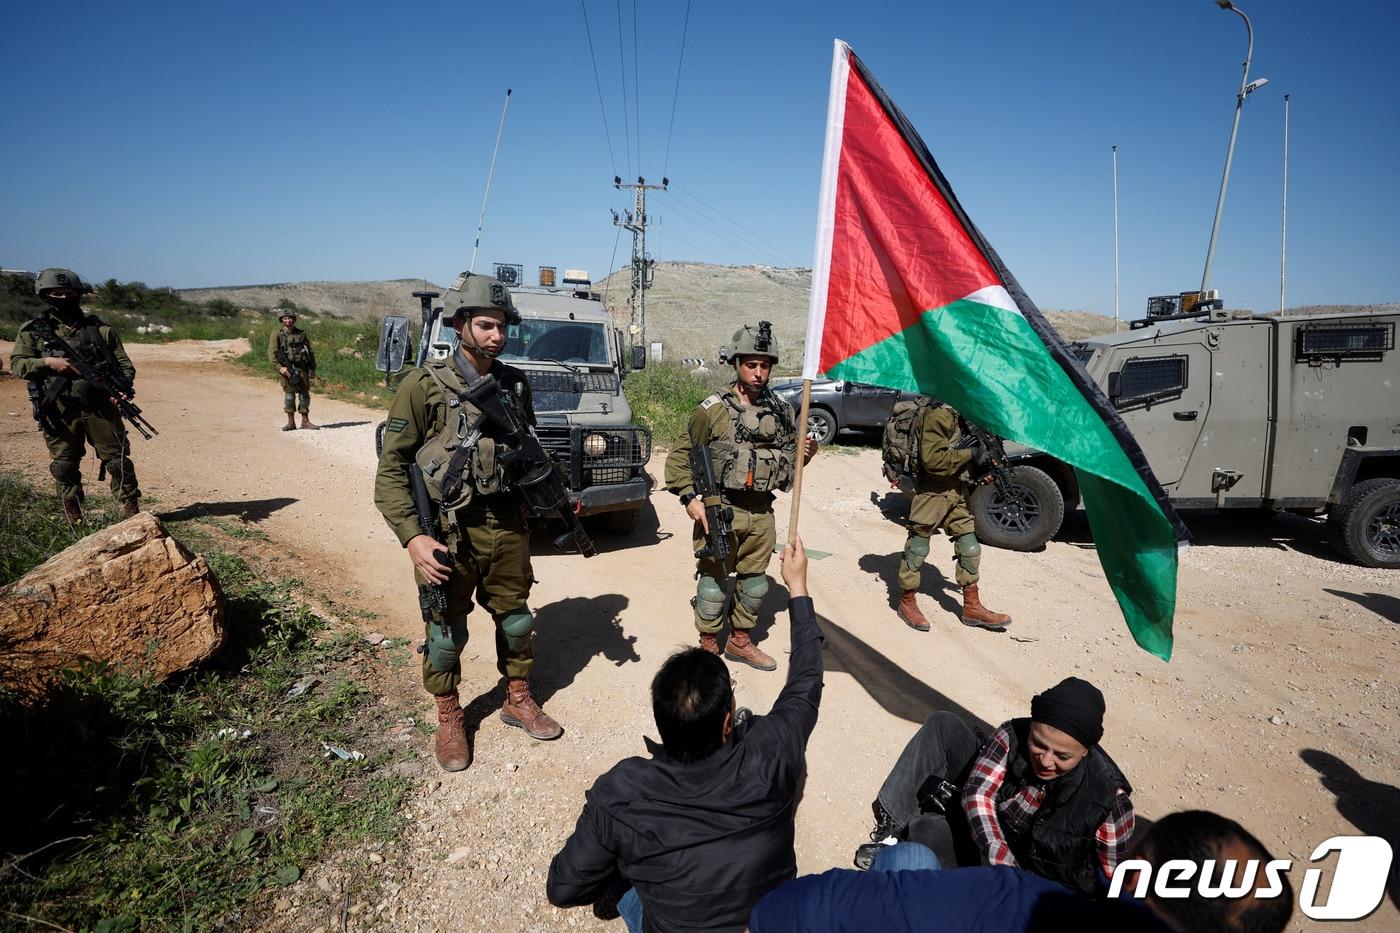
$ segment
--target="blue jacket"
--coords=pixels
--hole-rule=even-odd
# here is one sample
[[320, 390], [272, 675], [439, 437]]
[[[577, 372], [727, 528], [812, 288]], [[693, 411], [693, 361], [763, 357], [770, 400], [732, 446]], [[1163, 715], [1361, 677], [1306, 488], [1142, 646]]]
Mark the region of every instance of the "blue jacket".
[[1003, 866], [954, 869], [882, 872], [836, 869], [792, 881], [765, 895], [749, 916], [749, 933], [853, 933], [866, 930], [881, 933], [1003, 933], [1015, 931], [1094, 933], [1098, 931], [1168, 933], [1167, 929], [1142, 903], [1132, 900], [1096, 901], [1068, 891], [1062, 885], [1026, 871]]

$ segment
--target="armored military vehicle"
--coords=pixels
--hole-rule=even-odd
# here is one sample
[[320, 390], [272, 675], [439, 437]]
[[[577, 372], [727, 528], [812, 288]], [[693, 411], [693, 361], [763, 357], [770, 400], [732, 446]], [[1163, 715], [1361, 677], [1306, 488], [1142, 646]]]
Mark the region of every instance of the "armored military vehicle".
[[[1366, 566], [1400, 568], [1400, 358], [1394, 346], [1399, 313], [1371, 313], [1265, 316], [1224, 310], [1217, 295], [1189, 294], [1150, 299], [1148, 317], [1121, 332], [1072, 344], [1077, 360], [1103, 389], [1137, 438], [1154, 472], [1189, 525], [1191, 510], [1244, 509], [1326, 516], [1334, 549], [1347, 560]], [[980, 539], [1015, 551], [1038, 548], [1058, 530], [1066, 510], [1078, 506], [1079, 492], [1073, 469], [1042, 452], [1008, 444], [1008, 458], [1015, 466], [1012, 502], [991, 486], [978, 487], [971, 499]]]
[[[628, 370], [645, 366], [644, 354], [635, 354], [628, 360], [620, 331], [612, 323], [584, 270], [565, 270], [562, 287], [517, 285], [506, 276], [522, 323], [510, 327], [508, 341], [499, 359], [523, 371], [531, 387], [537, 419], [536, 433], [542, 445], [564, 467], [570, 500], [580, 516], [597, 515], [606, 530], [621, 533], [631, 529], [650, 494], [650, 478], [644, 468], [651, 455], [651, 432], [632, 423], [632, 412], [622, 386]], [[414, 292], [422, 304], [423, 328], [416, 361], [449, 356], [456, 348], [457, 336], [433, 302], [436, 292]], [[393, 327], [388, 317], [380, 342], [382, 370], [396, 371], [392, 360], [385, 362], [386, 348], [405, 344], [406, 321]]]

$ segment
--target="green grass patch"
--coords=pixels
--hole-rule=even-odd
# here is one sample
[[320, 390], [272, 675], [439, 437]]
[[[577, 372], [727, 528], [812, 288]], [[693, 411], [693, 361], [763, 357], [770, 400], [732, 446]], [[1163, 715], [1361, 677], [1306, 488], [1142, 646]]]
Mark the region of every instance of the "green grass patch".
[[[384, 374], [375, 368], [380, 324], [370, 321], [356, 321], [325, 317], [303, 316], [298, 319], [298, 325], [309, 335], [316, 358], [318, 381], [313, 387], [313, 394], [323, 394], [376, 408], [387, 408], [392, 399], [398, 376], [386, 387]], [[277, 368], [268, 360], [267, 349], [271, 334], [281, 326], [275, 321], [260, 321], [249, 331], [250, 350], [235, 360], [238, 364], [269, 379], [278, 379]]]
[[[31, 917], [58, 928], [96, 930], [197, 930], [223, 927], [263, 891], [292, 883], [310, 866], [336, 847], [397, 838], [408, 781], [380, 771], [392, 756], [382, 736], [396, 714], [375, 702], [368, 687], [381, 661], [354, 631], [333, 629], [297, 597], [297, 581], [274, 578], [219, 545], [225, 540], [217, 526], [197, 520], [171, 524], [184, 542], [199, 549], [219, 578], [226, 597], [227, 645], [210, 663], [164, 684], [94, 665], [66, 672], [39, 701], [0, 690], [0, 740], [9, 766], [0, 770], [0, 796], [10, 804], [0, 827], [0, 915]], [[71, 535], [54, 515], [57, 504], [7, 473], [0, 476], [0, 549], [12, 574], [70, 542]], [[347, 761], [325, 754], [322, 742], [366, 752], [365, 760]], [[295, 698], [287, 693], [311, 674], [319, 683]]]
[[698, 404], [726, 382], [730, 372], [727, 368], [711, 375], [697, 375], [675, 363], [649, 363], [645, 369], [627, 375], [625, 390], [636, 422], [650, 429], [658, 446], [670, 447], [685, 430], [691, 413]]

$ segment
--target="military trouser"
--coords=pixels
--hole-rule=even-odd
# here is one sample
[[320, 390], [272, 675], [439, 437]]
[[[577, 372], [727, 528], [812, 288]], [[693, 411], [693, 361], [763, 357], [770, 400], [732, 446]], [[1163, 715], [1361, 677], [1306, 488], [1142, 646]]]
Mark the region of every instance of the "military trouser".
[[65, 501], [76, 501], [84, 498], [80, 466], [85, 452], [85, 443], [91, 443], [100, 461], [105, 465], [113, 497], [121, 503], [134, 502], [141, 496], [130, 454], [129, 437], [114, 406], [107, 404], [93, 409], [73, 409], [52, 412], [42, 433], [51, 458], [50, 471], [55, 480], [59, 496]]
[[[530, 558], [528, 529], [514, 497], [504, 497], [488, 505], [473, 504], [459, 513], [460, 527], [449, 536], [448, 545], [453, 571], [446, 586], [447, 607], [444, 619], [447, 631], [438, 622], [428, 623], [422, 670], [423, 685], [432, 695], [455, 694], [461, 679], [460, 655], [468, 640], [467, 618], [473, 607], [473, 598], [489, 612], [495, 623], [495, 639], [498, 671], [508, 678], [528, 678], [533, 665], [532, 633], [534, 621], [527, 604], [533, 580]], [[424, 579], [416, 573], [420, 584]]]
[[[727, 602], [733, 629], [750, 630], [756, 625], [758, 611], [769, 584], [766, 572], [776, 540], [775, 520], [769, 495], [767, 508], [748, 509], [732, 503], [734, 532], [731, 554], [726, 566], [711, 557], [697, 558], [698, 585], [694, 605], [694, 624], [700, 633], [717, 633], [723, 629]], [[705, 546], [706, 538], [700, 525], [695, 523], [693, 539], [694, 548], [698, 550]], [[733, 598], [728, 600], [727, 579], [730, 572], [737, 573]]]
[[919, 589], [922, 565], [930, 549], [930, 537], [940, 527], [954, 540], [957, 559], [955, 577], [959, 586], [968, 586], [979, 580], [980, 550], [974, 535], [974, 522], [961, 488], [934, 491], [916, 491], [911, 502], [909, 533], [899, 568], [898, 578], [901, 588], [906, 591]]
[[284, 395], [284, 413], [291, 414], [295, 411], [306, 416], [309, 412], [310, 395], [309, 390], [309, 375], [303, 370], [300, 378], [294, 381], [285, 376], [280, 377]]

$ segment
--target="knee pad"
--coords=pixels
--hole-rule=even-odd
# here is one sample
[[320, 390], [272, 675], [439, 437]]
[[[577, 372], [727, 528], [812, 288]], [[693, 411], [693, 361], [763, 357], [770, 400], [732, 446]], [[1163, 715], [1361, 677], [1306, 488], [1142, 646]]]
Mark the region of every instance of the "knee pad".
[[284, 395], [284, 411], [289, 412], [294, 411], [296, 398], [294, 393], [286, 392]]
[[981, 547], [974, 533], [968, 533], [955, 538], [955, 554], [959, 565], [969, 574], [977, 575], [980, 565]]
[[51, 475], [59, 482], [71, 484], [80, 482], [81, 478], [80, 464], [76, 461], [66, 460], [52, 460], [49, 467]]
[[700, 618], [708, 622], [712, 622], [721, 618], [723, 614], [727, 595], [724, 588], [718, 581], [711, 577], [702, 575], [699, 579], [696, 596], [693, 605]]
[[911, 534], [906, 542], [903, 554], [903, 561], [910, 570], [918, 570], [925, 561], [930, 550], [930, 538]]
[[445, 625], [432, 623], [427, 626], [426, 633], [425, 656], [433, 669], [441, 673], [446, 673], [454, 670], [468, 638], [466, 623], [464, 618]]
[[501, 617], [497, 623], [509, 647], [514, 651], [521, 651], [529, 646], [533, 629], [533, 616], [529, 609], [523, 607]]
[[769, 586], [769, 581], [766, 574], [747, 574], [737, 576], [736, 597], [741, 606], [749, 613], [756, 615]]

